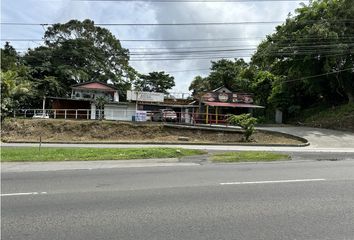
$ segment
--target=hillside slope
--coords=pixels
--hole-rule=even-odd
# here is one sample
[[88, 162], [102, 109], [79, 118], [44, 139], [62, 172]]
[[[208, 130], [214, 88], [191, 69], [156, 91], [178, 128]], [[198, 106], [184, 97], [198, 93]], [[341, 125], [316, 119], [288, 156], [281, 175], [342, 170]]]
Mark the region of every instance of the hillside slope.
[[[34, 142], [38, 142], [40, 138], [46, 142], [135, 142], [158, 143], [163, 143], [180, 142], [179, 137], [187, 137], [191, 143], [237, 143], [242, 141], [243, 134], [238, 130], [223, 131], [217, 130], [206, 130], [182, 129], [174, 127], [170, 127], [157, 123], [134, 123], [111, 121], [67, 120], [55, 119], [12, 119], [8, 118], [2, 125], [2, 141], [7, 142], [15, 141]], [[253, 135], [254, 143], [281, 144], [301, 144], [301, 140], [280, 134], [258, 131]]]
[[316, 127], [340, 130], [345, 130], [354, 132], [354, 104], [347, 104], [339, 106], [335, 106], [327, 108], [320, 107], [307, 109], [300, 114], [297, 118], [290, 121], [293, 124], [308, 126], [312, 127]]

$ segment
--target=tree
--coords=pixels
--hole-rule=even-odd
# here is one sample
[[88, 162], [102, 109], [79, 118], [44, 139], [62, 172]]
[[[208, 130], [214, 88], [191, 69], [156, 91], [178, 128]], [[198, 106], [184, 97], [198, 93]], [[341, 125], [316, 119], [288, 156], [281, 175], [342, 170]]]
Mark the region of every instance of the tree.
[[254, 94], [256, 103], [263, 106], [267, 106], [269, 102], [269, 98], [272, 92], [273, 85], [274, 85], [278, 77], [268, 71], [258, 71], [255, 75], [253, 79], [251, 85], [253, 95]]
[[207, 79], [200, 76], [196, 76], [192, 82], [191, 83], [189, 87], [189, 91], [192, 91], [193, 98], [194, 97], [199, 99], [200, 95], [208, 91], [212, 90], [210, 86], [210, 84], [208, 80]]
[[99, 119], [102, 120], [103, 118], [103, 111], [104, 105], [108, 102], [107, 98], [103, 97], [104, 96], [100, 96], [96, 98], [95, 101], [96, 105], [99, 109]]
[[18, 64], [19, 62], [19, 56], [15, 49], [11, 46], [9, 42], [6, 42], [3, 49], [2, 47], [1, 50], [1, 71], [4, 72], [10, 70], [14, 70]]
[[173, 88], [175, 86], [174, 77], [162, 71], [163, 72], [152, 72], [147, 75], [140, 75], [140, 79], [137, 79], [134, 83], [134, 84], [136, 88], [141, 90], [142, 91], [157, 92], [168, 93], [168, 90]]
[[72, 20], [64, 24], [55, 24], [47, 29], [44, 36], [46, 46], [42, 46], [29, 51], [24, 57], [24, 61], [33, 71], [33, 77], [37, 79], [44, 79], [47, 77], [55, 78], [60, 83], [62, 88], [67, 92], [72, 84], [90, 81], [111, 82], [119, 88], [121, 95], [131, 88], [131, 83], [136, 77], [136, 72], [129, 64], [129, 51], [123, 48], [117, 38], [107, 29], [95, 26], [93, 21], [89, 20], [80, 21], [76, 20]]
[[[315, 0], [297, 9], [294, 17], [289, 16], [285, 24], [277, 27], [275, 33], [269, 36], [258, 47], [257, 51], [252, 58], [252, 64], [257, 66], [260, 70], [267, 70], [282, 79], [282, 83], [278, 82], [272, 98], [287, 95], [287, 100], [288, 106], [284, 106], [287, 110], [295, 106], [304, 107], [318, 103], [324, 103], [337, 104], [345, 101], [349, 102], [354, 102], [354, 49], [353, 47], [354, 23], [351, 19], [354, 14], [354, 6], [351, 0]], [[314, 76], [307, 79], [306, 76]], [[282, 93], [282, 89], [287, 92]]]
[[251, 82], [253, 78], [255, 73], [255, 69], [247, 64], [243, 59], [235, 59], [234, 61], [225, 59], [222, 59], [218, 61], [211, 61], [211, 71], [209, 75], [204, 78], [199, 76], [195, 77], [188, 89], [193, 92], [193, 96], [198, 98], [198, 96], [204, 92], [213, 90], [219, 87], [223, 86], [234, 92], [241, 92], [239, 91], [248, 92], [251, 90]]
[[211, 88], [214, 89], [223, 86], [227, 88], [232, 91], [248, 91], [250, 84], [250, 80], [245, 77], [245, 72], [246, 74], [248, 68], [248, 64], [242, 59], [235, 59], [235, 61], [223, 59], [216, 62], [212, 61], [211, 71], [207, 79]]
[[16, 51], [10, 44], [9, 42], [5, 42], [4, 48], [1, 48], [1, 72], [0, 70], [1, 78], [1, 119], [9, 114], [18, 108], [20, 108], [26, 105], [28, 101], [32, 96], [33, 85], [30, 81], [31, 78], [30, 73], [30, 69], [22, 64], [21, 58]]
[[30, 92], [32, 87], [31, 83], [25, 79], [17, 72], [12, 70], [9, 70], [5, 72], [1, 72], [1, 119], [6, 116], [20, 106], [25, 100], [27, 96]]
[[250, 137], [251, 137], [255, 130], [254, 127], [257, 122], [257, 119], [253, 117], [251, 117], [251, 114], [243, 114], [239, 115], [230, 115], [227, 120], [229, 124], [240, 126], [244, 131], [244, 140], [246, 141], [250, 141]]

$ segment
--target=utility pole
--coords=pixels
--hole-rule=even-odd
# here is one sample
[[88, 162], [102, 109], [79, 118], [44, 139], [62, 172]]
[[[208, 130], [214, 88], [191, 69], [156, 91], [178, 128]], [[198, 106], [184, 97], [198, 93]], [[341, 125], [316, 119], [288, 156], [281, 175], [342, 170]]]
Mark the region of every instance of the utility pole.
[[139, 93], [137, 89], [135, 92], [136, 94], [136, 112], [138, 109], [138, 97]]
[[42, 113], [42, 117], [45, 118], [45, 107], [46, 97], [44, 94], [43, 99]]

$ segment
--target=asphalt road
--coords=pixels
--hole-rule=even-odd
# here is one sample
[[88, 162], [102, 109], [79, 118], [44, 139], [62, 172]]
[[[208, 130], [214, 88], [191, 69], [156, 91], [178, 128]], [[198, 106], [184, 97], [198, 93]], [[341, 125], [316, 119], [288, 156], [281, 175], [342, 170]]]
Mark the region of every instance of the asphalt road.
[[235, 164], [213, 164], [189, 166], [125, 168], [86, 170], [31, 172], [6, 172], [2, 174], [2, 239], [71, 239], [162, 239], [245, 239], [249, 240], [266, 239], [274, 240], [278, 239], [345, 240], [354, 239], [354, 160], [344, 160], [342, 161], [312, 161]]

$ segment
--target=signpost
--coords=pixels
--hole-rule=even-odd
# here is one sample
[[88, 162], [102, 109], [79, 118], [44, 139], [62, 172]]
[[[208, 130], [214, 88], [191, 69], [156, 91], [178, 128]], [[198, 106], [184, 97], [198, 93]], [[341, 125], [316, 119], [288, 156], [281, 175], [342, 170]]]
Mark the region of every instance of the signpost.
[[147, 121], [147, 112], [145, 111], [136, 111], [135, 117], [135, 121], [139, 122], [143, 122]]

